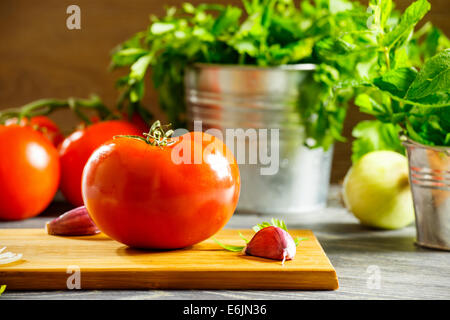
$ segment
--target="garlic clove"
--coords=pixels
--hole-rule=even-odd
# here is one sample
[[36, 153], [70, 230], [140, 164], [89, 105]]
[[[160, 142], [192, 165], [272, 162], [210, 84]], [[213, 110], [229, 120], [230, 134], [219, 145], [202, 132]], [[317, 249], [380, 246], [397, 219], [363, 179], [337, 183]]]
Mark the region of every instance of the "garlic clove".
[[88, 212], [85, 206], [82, 206], [69, 211], [51, 221], [46, 224], [46, 229], [48, 234], [53, 235], [73, 236], [92, 235], [99, 233], [100, 231], [90, 217]]
[[271, 226], [262, 229], [258, 231], [247, 245], [245, 249], [245, 254], [265, 258], [284, 261], [287, 260], [291, 260], [295, 257], [296, 251], [296, 246], [294, 241], [288, 232], [278, 227]]

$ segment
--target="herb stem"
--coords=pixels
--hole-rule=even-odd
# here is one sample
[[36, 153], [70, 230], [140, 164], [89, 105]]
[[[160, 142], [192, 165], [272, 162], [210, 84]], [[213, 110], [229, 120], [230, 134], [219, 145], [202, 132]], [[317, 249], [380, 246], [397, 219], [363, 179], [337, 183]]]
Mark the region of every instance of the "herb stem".
[[385, 47], [384, 48], [384, 54], [386, 62], [387, 68], [387, 70], [390, 70], [391, 69], [390, 62], [389, 52], [389, 48]]

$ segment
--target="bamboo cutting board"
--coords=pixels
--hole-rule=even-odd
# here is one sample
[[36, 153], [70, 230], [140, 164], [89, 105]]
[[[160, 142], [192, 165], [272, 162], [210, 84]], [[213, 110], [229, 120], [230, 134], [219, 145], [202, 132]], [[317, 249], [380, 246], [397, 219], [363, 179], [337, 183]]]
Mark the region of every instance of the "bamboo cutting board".
[[[75, 237], [61, 237], [48, 235], [42, 229], [0, 229], [0, 248], [6, 246], [6, 251], [23, 254], [23, 260], [6, 265], [0, 265], [0, 285], [5, 284], [9, 290], [54, 289], [68, 289], [68, 283], [77, 284], [74, 271], [78, 270], [80, 289], [135, 289], [154, 288], [177, 289], [293, 289], [334, 290], [338, 288], [338, 282], [335, 270], [312, 232], [308, 230], [290, 230], [291, 235], [309, 238], [300, 242], [295, 259], [282, 265], [280, 261], [271, 260], [248, 256], [223, 250], [211, 239], [185, 249], [166, 251], [148, 251], [130, 248], [101, 234], [93, 236]], [[224, 243], [234, 245], [242, 245], [243, 241], [239, 238], [238, 230], [226, 229], [218, 233], [215, 237]], [[248, 230], [240, 231], [250, 239], [254, 232]]]

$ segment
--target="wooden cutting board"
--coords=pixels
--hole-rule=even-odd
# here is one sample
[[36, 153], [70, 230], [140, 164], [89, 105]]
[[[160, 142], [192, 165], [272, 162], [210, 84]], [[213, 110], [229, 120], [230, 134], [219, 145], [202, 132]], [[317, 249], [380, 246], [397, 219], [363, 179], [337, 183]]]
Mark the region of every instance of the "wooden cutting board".
[[[290, 230], [291, 235], [309, 238], [300, 242], [295, 259], [282, 265], [280, 261], [271, 260], [248, 256], [223, 250], [211, 239], [185, 249], [166, 251], [148, 251], [131, 248], [110, 239], [103, 234], [80, 237], [61, 237], [48, 235], [42, 229], [0, 229], [0, 248], [6, 246], [6, 251], [23, 254], [23, 260], [6, 265], [0, 265], [0, 285], [6, 284], [8, 290], [53, 289], [68, 289], [68, 281], [72, 288], [79, 283], [82, 289], [135, 289], [154, 288], [177, 289], [293, 289], [334, 290], [338, 288], [338, 281], [335, 270], [312, 232], [308, 230]], [[244, 243], [239, 237], [238, 230], [224, 229], [214, 237], [226, 244], [240, 245]], [[244, 235], [251, 239], [253, 231], [241, 230]], [[79, 270], [79, 279], [75, 278], [75, 270]]]

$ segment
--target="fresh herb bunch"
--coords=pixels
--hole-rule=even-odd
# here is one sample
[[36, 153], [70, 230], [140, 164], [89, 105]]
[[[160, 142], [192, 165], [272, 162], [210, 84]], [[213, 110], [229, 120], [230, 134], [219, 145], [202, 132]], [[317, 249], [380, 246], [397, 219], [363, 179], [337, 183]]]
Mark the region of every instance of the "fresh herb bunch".
[[428, 0], [419, 0], [412, 3], [401, 16], [393, 8], [393, 0], [370, 0], [368, 11], [372, 13], [365, 30], [346, 34], [338, 39], [322, 43], [323, 55], [336, 62], [352, 56], [356, 61], [357, 69], [362, 71], [357, 77], [344, 80], [339, 86], [357, 86], [361, 88], [355, 99], [355, 104], [359, 106], [361, 111], [374, 116], [377, 120], [363, 122], [354, 128], [353, 134], [357, 139], [353, 145], [353, 161], [357, 161], [363, 154], [375, 150], [384, 149], [405, 152], [398, 138], [402, 133], [417, 142], [428, 145], [450, 146], [450, 60], [449, 39], [438, 29], [428, 23], [414, 33], [416, 25], [430, 9]]
[[352, 96], [352, 89], [347, 87], [336, 90], [332, 89], [344, 79], [354, 78], [356, 58], [349, 58], [344, 61], [325, 59], [326, 44], [340, 38], [343, 30], [352, 33], [366, 28], [366, 22], [370, 15], [366, 11], [359, 3], [346, 0], [328, 0], [302, 1], [298, 8], [292, 0], [242, 0], [244, 10], [236, 6], [215, 4], [203, 4], [196, 7], [187, 3], [180, 8], [170, 7], [163, 18], [152, 17], [148, 30], [140, 32], [117, 48], [112, 54], [112, 68], [129, 67], [129, 73], [118, 80], [117, 85], [123, 90], [118, 107], [142, 112], [141, 102], [144, 95], [144, 82], [147, 71], [151, 68], [153, 85], [157, 89], [161, 108], [166, 111], [169, 119], [176, 127], [186, 125], [183, 77], [186, 66], [193, 63], [206, 63], [272, 66], [301, 63], [313, 63], [319, 65], [314, 76], [315, 81], [306, 88], [302, 102], [298, 109], [302, 117], [308, 136], [313, 139], [307, 139], [309, 147], [322, 147], [326, 149], [337, 139], [343, 141], [341, 134], [346, 112], [346, 103]]

